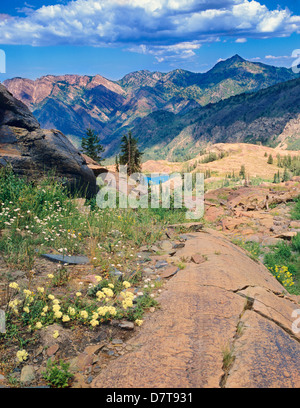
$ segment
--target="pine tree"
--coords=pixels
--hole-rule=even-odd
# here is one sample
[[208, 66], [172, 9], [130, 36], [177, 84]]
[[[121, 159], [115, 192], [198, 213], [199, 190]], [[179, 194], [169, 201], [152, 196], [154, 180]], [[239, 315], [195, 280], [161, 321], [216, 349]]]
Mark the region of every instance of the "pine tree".
[[289, 171], [288, 173], [288, 169], [285, 167], [283, 175], [282, 182], [289, 181], [291, 177]]
[[268, 158], [267, 164], [268, 163], [269, 164], [273, 164], [273, 156], [270, 154]]
[[121, 140], [121, 153], [119, 156], [119, 161], [120, 165], [127, 165], [127, 171], [128, 175], [141, 171], [141, 158], [143, 154], [138, 148], [138, 140], [133, 137], [131, 132], [129, 131], [128, 135], [124, 135]]
[[242, 176], [243, 180], [246, 176], [246, 172], [245, 165], [241, 165], [241, 168], [239, 174], [241, 178]]
[[100, 137], [96, 134], [94, 130], [93, 130], [89, 128], [86, 131], [86, 136], [82, 138], [81, 146], [82, 150], [82, 152], [100, 164], [101, 159], [102, 161], [101, 153], [105, 151], [103, 147], [100, 143]]
[[280, 183], [280, 174], [278, 169], [278, 172], [274, 174], [274, 178], [273, 183]]
[[278, 153], [276, 157], [277, 157], [277, 165], [278, 167], [282, 167], [281, 161], [281, 157], [279, 153]]

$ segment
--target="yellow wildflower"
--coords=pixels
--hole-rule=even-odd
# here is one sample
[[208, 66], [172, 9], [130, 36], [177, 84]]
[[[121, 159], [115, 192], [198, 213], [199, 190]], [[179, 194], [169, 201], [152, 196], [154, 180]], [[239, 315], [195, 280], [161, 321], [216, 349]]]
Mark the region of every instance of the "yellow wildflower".
[[28, 353], [24, 350], [20, 350], [16, 353], [17, 359], [18, 357], [19, 362], [21, 362], [25, 361], [28, 357]]
[[85, 311], [81, 311], [80, 314], [81, 317], [85, 319], [89, 318], [88, 317], [88, 313]]
[[37, 287], [37, 291], [41, 293], [44, 293], [44, 288], [42, 287]]
[[19, 290], [19, 285], [15, 282], [13, 282], [9, 284], [9, 287], [16, 290]]
[[41, 322], [37, 322], [35, 327], [38, 329], [41, 329], [42, 327], [42, 323]]
[[59, 333], [56, 329], [53, 333], [53, 338], [57, 339], [55, 338], [59, 337]]

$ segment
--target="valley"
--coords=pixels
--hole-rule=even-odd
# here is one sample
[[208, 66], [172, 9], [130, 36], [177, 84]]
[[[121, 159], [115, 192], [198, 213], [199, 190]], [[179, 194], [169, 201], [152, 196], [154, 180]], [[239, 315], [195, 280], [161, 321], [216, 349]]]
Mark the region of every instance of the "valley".
[[[300, 235], [299, 80], [290, 71], [248, 62], [236, 56], [219, 64], [206, 74], [195, 74], [180, 70], [165, 74], [142, 71], [125, 76], [121, 81], [111, 82], [100, 76], [47, 76], [35, 81], [16, 78], [0, 86], [0, 307], [5, 317], [5, 329], [0, 334], [0, 388], [107, 388], [140, 387], [173, 388], [299, 387], [299, 334], [295, 329], [294, 313], [300, 303]], [[205, 173], [204, 217], [193, 222], [186, 218], [187, 208], [115, 208], [98, 208], [96, 176], [109, 171], [117, 173], [112, 157], [120, 150], [120, 136], [131, 129], [144, 154], [140, 169], [144, 174]], [[101, 141], [107, 149], [104, 165], [81, 153], [69, 140], [79, 143], [87, 127], [91, 127], [101, 134]]]
[[[274, 67], [259, 63], [247, 61], [236, 55], [218, 63], [206, 73], [194, 73], [182, 70], [177, 70], [167, 73], [144, 71], [133, 72], [118, 81], [111, 81], [99, 75], [93, 77], [73, 75], [55, 76], [46, 76], [34, 81], [23, 78], [13, 78], [3, 83], [13, 95], [27, 105], [44, 128], [49, 129], [57, 129], [67, 135], [78, 148], [87, 128], [91, 127], [99, 134], [106, 149], [106, 157], [114, 156], [118, 151], [118, 146], [121, 136], [132, 128], [133, 134], [138, 137], [146, 159], [161, 159], [167, 157], [172, 160], [184, 160], [188, 155], [193, 156], [198, 154], [202, 147], [208, 143], [237, 142], [261, 143], [274, 146], [281, 142], [297, 149], [298, 131], [293, 131], [293, 124], [299, 123], [299, 85], [298, 76], [291, 69]], [[282, 96], [277, 100], [278, 93]]]

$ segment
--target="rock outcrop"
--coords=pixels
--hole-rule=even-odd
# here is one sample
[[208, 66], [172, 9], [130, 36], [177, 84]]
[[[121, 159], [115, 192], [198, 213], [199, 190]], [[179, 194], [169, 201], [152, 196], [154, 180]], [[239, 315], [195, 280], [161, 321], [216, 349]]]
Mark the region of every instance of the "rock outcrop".
[[92, 382], [93, 388], [202, 388], [206, 387], [217, 388], [298, 388], [300, 384], [300, 334], [293, 329], [299, 308], [297, 296], [288, 295], [284, 288], [269, 272], [262, 264], [249, 258], [244, 251], [223, 238], [223, 235], [208, 229], [203, 232], [189, 234], [185, 247], [176, 252], [177, 259], [189, 259], [201, 254], [204, 259], [200, 263], [190, 262], [167, 282], [159, 299], [160, 307], [156, 313], [147, 316], [143, 325], [137, 336], [132, 337], [127, 344], [131, 346], [133, 351], [111, 362]]
[[56, 130], [42, 130], [38, 122], [24, 104], [13, 97], [2, 84], [0, 86], [0, 166], [11, 165], [14, 172], [22, 176], [26, 175], [30, 179], [35, 180], [50, 171], [54, 171], [56, 176], [61, 179], [64, 179], [71, 190], [80, 189], [82, 193], [92, 197], [96, 192], [96, 182], [94, 174], [88, 167], [84, 158], [80, 153], [62, 133]]

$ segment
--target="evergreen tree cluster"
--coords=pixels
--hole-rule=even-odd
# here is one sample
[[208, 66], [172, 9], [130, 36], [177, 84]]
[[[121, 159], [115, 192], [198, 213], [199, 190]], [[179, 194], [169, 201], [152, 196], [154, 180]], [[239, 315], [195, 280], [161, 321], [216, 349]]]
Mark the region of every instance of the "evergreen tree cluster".
[[104, 147], [100, 144], [100, 139], [99, 135], [95, 133], [95, 131], [90, 128], [89, 127], [86, 131], [86, 136], [82, 138], [81, 146], [82, 150], [82, 152], [100, 164], [102, 163], [100, 163], [102, 159], [101, 155], [104, 151]]

